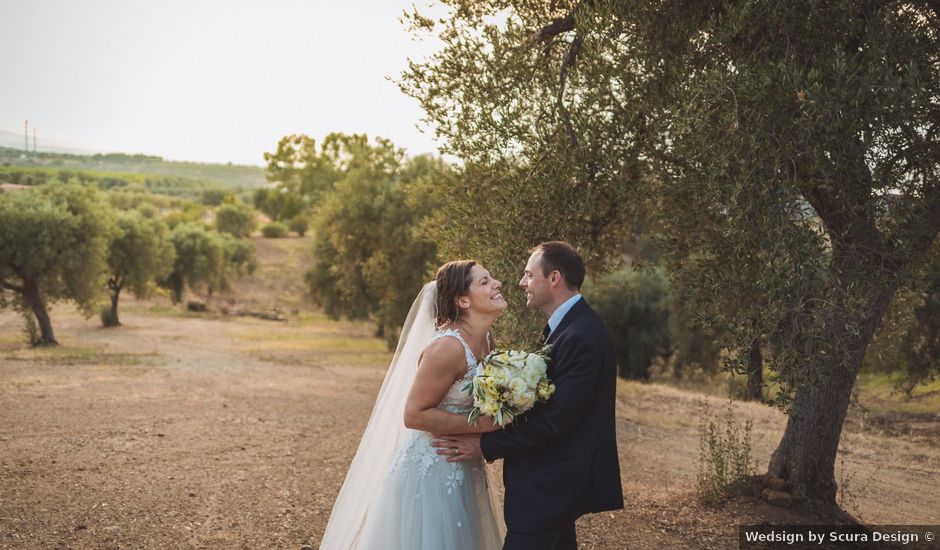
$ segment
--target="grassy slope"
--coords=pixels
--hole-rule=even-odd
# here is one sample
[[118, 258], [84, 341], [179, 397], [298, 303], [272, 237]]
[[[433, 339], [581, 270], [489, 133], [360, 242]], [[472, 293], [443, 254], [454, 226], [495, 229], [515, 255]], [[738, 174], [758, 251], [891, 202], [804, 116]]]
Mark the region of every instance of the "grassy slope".
[[29, 167], [108, 172], [127, 174], [143, 174], [189, 178], [242, 188], [256, 188], [266, 184], [264, 167], [254, 166], [170, 161], [159, 157], [143, 155], [110, 154], [102, 155], [78, 155], [58, 153], [43, 153], [24, 159], [20, 158], [22, 152], [16, 149], [0, 147], [0, 164], [11, 167]]

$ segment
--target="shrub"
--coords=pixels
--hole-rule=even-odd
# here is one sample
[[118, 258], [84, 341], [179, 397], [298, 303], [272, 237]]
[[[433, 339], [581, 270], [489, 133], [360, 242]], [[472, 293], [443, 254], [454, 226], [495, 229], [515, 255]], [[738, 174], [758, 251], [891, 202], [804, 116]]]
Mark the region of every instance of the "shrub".
[[608, 274], [584, 288], [584, 294], [604, 320], [611, 332], [616, 349], [620, 377], [632, 379], [649, 380], [651, 364], [656, 357], [668, 355], [670, 346], [669, 319], [669, 290], [665, 273], [661, 268], [650, 270], [636, 270], [628, 268]]
[[201, 203], [208, 206], [219, 206], [234, 196], [232, 192], [224, 189], [207, 189], [202, 191], [200, 198]]
[[301, 216], [297, 216], [292, 219], [289, 225], [289, 229], [294, 232], [303, 237], [309, 227], [309, 222], [307, 218]]
[[267, 238], [282, 238], [287, 236], [288, 232], [288, 227], [282, 223], [278, 222], [272, 222], [263, 226], [261, 229], [263, 236]]
[[255, 211], [249, 206], [240, 204], [224, 204], [217, 209], [215, 222], [217, 230], [221, 233], [227, 233], [237, 238], [244, 238], [249, 237], [254, 230], [257, 224]]
[[711, 506], [719, 505], [736, 491], [740, 490], [747, 482], [748, 477], [754, 473], [755, 466], [751, 451], [752, 422], [748, 419], [742, 427], [734, 418], [732, 404], [729, 402], [723, 427], [721, 419], [711, 414], [706, 401], [702, 399], [700, 403], [699, 443], [697, 491], [701, 503]]

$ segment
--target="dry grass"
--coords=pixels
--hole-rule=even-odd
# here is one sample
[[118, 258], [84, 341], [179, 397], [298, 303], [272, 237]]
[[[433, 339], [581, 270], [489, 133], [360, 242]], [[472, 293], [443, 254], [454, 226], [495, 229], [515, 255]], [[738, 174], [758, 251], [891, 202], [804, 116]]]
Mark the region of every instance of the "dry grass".
[[910, 397], [898, 389], [902, 377], [902, 373], [886, 374], [862, 373], [857, 383], [858, 388], [859, 404], [873, 414], [887, 414], [900, 413], [912, 415], [937, 415], [940, 421], [940, 379], [913, 387]]

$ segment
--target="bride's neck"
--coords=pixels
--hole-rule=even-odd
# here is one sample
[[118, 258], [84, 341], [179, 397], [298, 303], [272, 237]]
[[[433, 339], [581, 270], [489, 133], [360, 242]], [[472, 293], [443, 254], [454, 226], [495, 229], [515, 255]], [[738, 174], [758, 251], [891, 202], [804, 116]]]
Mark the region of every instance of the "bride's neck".
[[466, 316], [458, 320], [455, 325], [467, 334], [474, 342], [483, 343], [487, 333], [495, 320], [495, 317], [471, 316]]

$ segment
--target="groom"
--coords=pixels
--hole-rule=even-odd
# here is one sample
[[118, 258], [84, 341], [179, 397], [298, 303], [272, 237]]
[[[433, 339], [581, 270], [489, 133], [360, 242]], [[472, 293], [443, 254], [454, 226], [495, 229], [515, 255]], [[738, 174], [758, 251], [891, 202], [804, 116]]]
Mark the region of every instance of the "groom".
[[554, 395], [505, 429], [489, 433], [438, 437], [433, 444], [450, 461], [483, 457], [488, 461], [504, 458], [505, 518], [508, 530], [503, 550], [568, 550], [577, 548], [575, 521], [582, 514], [622, 508], [623, 503], [615, 428], [616, 372], [614, 347], [605, 324], [579, 293], [585, 274], [584, 262], [577, 251], [566, 242], [544, 242], [533, 249], [519, 285], [526, 291], [528, 308], [541, 310], [549, 319], [542, 336], [551, 347], [548, 375], [557, 388]]

